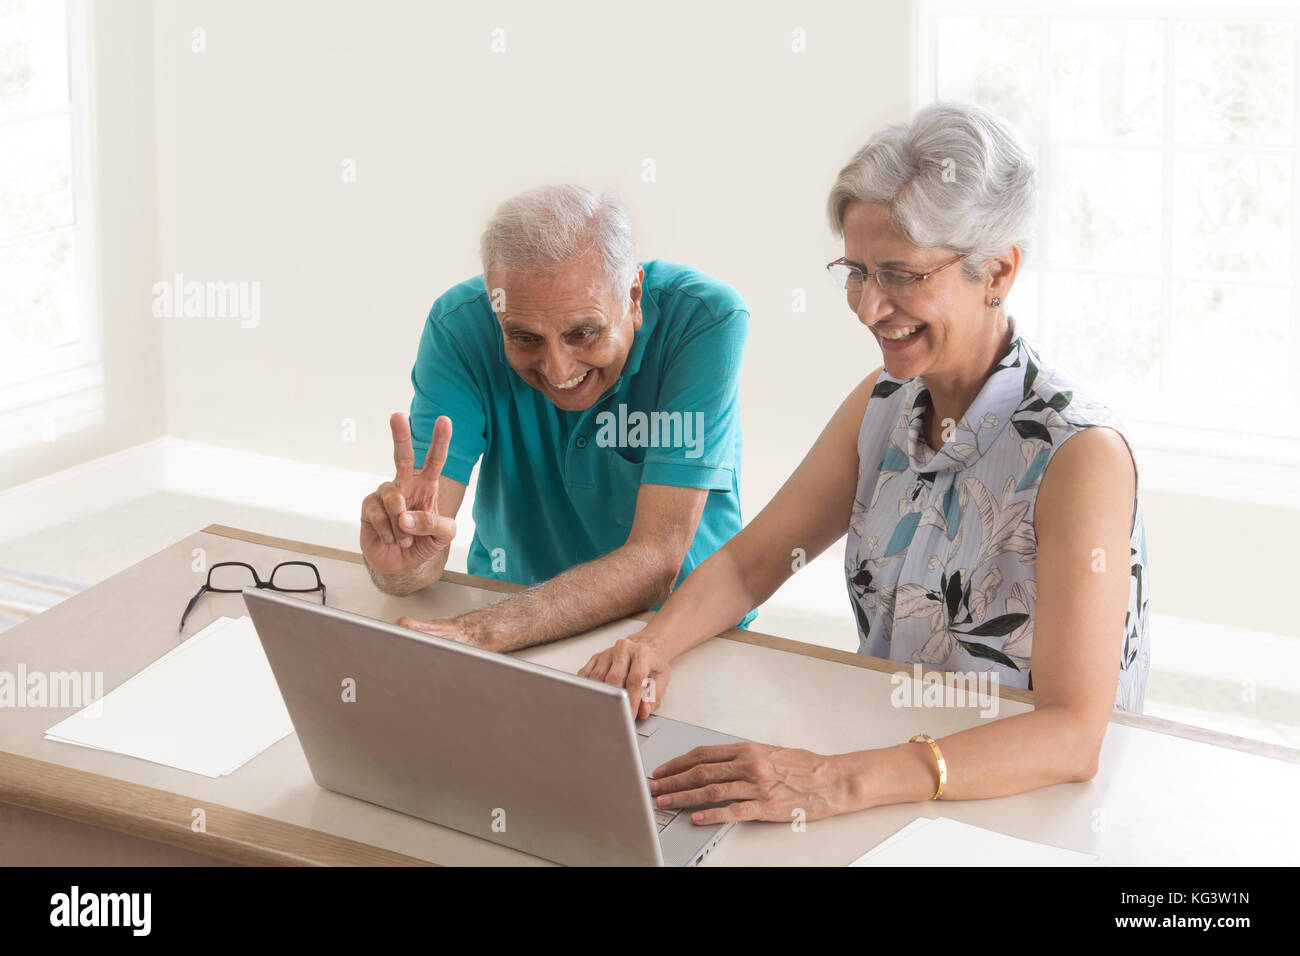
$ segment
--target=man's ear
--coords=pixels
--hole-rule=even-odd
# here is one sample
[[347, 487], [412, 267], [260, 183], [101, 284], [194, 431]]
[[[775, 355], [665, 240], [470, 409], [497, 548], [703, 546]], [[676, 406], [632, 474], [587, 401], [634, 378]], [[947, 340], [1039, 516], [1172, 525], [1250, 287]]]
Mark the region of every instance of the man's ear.
[[642, 313], [641, 302], [642, 298], [644, 273], [643, 267], [638, 266], [637, 273], [629, 292], [631, 302], [630, 307], [633, 311], [634, 330], [639, 331], [642, 324]]

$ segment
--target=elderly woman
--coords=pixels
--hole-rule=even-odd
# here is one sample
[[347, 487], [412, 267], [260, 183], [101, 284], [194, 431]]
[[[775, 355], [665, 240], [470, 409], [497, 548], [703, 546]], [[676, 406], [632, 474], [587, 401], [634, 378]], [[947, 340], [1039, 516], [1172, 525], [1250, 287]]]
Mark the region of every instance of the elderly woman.
[[1111, 412], [1068, 378], [1018, 331], [1005, 306], [1028, 243], [1035, 207], [1036, 173], [1016, 131], [982, 108], [962, 103], [935, 103], [908, 122], [882, 129], [844, 166], [829, 195], [829, 219], [844, 241], [844, 255], [827, 267], [845, 290], [849, 307], [880, 345], [885, 363], [852, 390], [794, 474], [760, 515], [693, 573], [643, 630], [593, 657], [579, 673], [627, 688], [640, 718], [658, 707], [676, 656], [725, 629], [768, 598], [792, 573], [792, 553], [819, 554], [847, 532], [845, 572], [862, 653], [964, 674], [992, 670], [1002, 683], [1035, 691], [1035, 709], [935, 740], [922, 733], [892, 747], [835, 755], [757, 744], [699, 748], [656, 769], [650, 788], [665, 809], [733, 801], [692, 815], [696, 823], [757, 819], [789, 821], [798, 807], [813, 819], [878, 805], [927, 799], [979, 799], [1094, 777], [1111, 707], [1140, 712], [1149, 660], [1145, 541], [1134, 464], [1122, 426]]

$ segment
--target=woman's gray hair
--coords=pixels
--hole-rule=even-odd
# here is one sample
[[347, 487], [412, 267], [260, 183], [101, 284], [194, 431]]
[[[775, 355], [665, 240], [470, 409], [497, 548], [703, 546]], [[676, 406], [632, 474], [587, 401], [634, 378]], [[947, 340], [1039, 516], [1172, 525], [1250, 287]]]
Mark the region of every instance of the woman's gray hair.
[[485, 281], [492, 267], [551, 275], [563, 264], [595, 250], [601, 259], [612, 293], [622, 295], [630, 288], [638, 270], [629, 216], [620, 199], [612, 192], [586, 189], [568, 184], [539, 186], [506, 200], [493, 214], [481, 238], [480, 253]]
[[942, 247], [969, 254], [962, 264], [968, 279], [977, 280], [987, 259], [1004, 254], [1013, 244], [1025, 255], [1032, 236], [1037, 204], [1037, 175], [1030, 152], [1016, 128], [979, 105], [957, 101], [939, 101], [920, 110], [910, 122], [894, 124], [878, 131], [840, 172], [829, 194], [828, 211], [836, 236], [843, 235], [844, 214], [849, 203], [860, 200], [887, 205], [892, 224], [907, 241], [921, 247]]

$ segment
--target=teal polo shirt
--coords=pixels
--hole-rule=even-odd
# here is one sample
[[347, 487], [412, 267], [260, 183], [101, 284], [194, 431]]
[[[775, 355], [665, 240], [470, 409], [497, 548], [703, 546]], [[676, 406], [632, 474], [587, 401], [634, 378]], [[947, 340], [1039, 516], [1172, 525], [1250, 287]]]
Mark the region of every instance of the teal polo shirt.
[[481, 276], [459, 283], [436, 300], [425, 323], [412, 376], [411, 430], [416, 462], [422, 468], [436, 418], [447, 414], [454, 427], [444, 474], [468, 486], [475, 465], [479, 467], [473, 512], [475, 530], [466, 565], [470, 573], [531, 586], [623, 546], [632, 528], [639, 486], [648, 483], [708, 490], [706, 504], [676, 584], [742, 528], [739, 494], [741, 445], [738, 387], [750, 313], [735, 289], [694, 269], [655, 259], [643, 265], [642, 320], [617, 383], [585, 411], [563, 411], [523, 380], [507, 362], [500, 325]]

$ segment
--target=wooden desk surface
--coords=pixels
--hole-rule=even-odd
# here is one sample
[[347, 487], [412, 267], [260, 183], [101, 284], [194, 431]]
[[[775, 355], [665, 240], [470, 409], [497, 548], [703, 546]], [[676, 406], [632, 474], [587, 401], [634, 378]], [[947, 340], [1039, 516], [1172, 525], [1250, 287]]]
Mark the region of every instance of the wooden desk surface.
[[[801, 833], [784, 824], [743, 823], [706, 858], [706, 865], [846, 864], [918, 816], [945, 816], [1028, 839], [1098, 854], [1107, 865], [1295, 864], [1300, 861], [1300, 831], [1288, 797], [1300, 784], [1300, 752], [1152, 718], [1116, 714], [1107, 733], [1097, 778], [993, 800], [920, 803], [878, 808], [811, 824]], [[314, 783], [295, 734], [282, 740], [228, 777], [211, 779], [137, 759], [45, 740], [41, 734], [76, 708], [3, 708], [0, 719], [0, 864], [21, 826], [40, 816], [163, 845], [179, 854], [244, 864], [546, 864], [542, 860], [320, 788]], [[515, 586], [450, 572], [435, 587], [401, 599], [375, 590], [357, 554], [212, 525], [0, 636], [0, 671], [101, 671], [107, 692], [176, 645], [179, 613], [203, 579], [193, 568], [199, 548], [205, 564], [241, 559], [261, 568], [306, 555], [316, 562], [329, 587], [329, 604], [381, 619], [449, 616], [499, 600]], [[693, 649], [674, 663], [674, 679], [659, 713], [751, 739], [832, 753], [896, 744], [921, 731], [939, 738], [979, 722], [977, 709], [892, 707], [890, 674], [906, 666], [757, 633], [736, 631]], [[631, 618], [562, 642], [518, 652], [520, 657], [574, 672], [594, 653], [642, 625]], [[246, 614], [240, 595], [207, 595], [195, 608], [184, 632], [191, 635], [219, 616]], [[1032, 709], [1032, 693], [1002, 689], [1000, 717]], [[191, 826], [195, 808], [205, 809], [206, 830], [196, 833]]]

